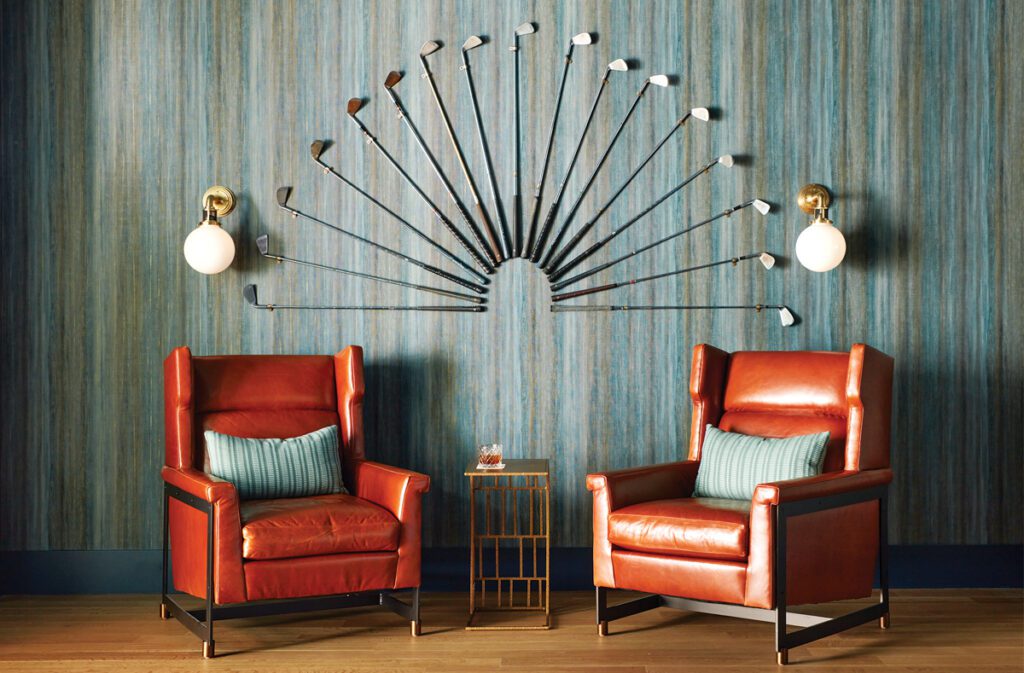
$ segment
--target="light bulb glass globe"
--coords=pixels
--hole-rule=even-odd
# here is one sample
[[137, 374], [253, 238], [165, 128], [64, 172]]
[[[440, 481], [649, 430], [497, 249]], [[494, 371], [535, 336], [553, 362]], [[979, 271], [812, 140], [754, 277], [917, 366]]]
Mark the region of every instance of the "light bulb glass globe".
[[233, 260], [235, 253], [235, 246], [232, 237], [217, 224], [206, 221], [201, 224], [189, 234], [184, 243], [184, 255], [189, 265], [197, 271], [206, 274], [217, 274], [228, 268]]
[[812, 271], [821, 272], [829, 271], [839, 265], [845, 256], [846, 244], [844, 236], [829, 220], [817, 219], [808, 226], [800, 235], [796, 243], [796, 254], [798, 259], [803, 266]]

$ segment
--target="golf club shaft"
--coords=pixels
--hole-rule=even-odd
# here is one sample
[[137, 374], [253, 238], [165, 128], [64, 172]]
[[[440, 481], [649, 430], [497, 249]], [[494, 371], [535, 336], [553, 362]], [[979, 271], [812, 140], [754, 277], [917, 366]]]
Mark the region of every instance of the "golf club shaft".
[[[583, 200], [589, 191], [629, 120], [642, 99], [651, 82], [645, 81], [623, 119], [618, 126], [612, 138], [570, 210], [557, 234], [552, 242], [551, 249], [557, 248], [568, 229]], [[538, 262], [543, 251], [542, 246], [536, 246], [531, 257], [531, 261]]]
[[417, 145], [425, 157], [446, 191], [480, 249], [484, 251], [492, 265], [498, 264], [498, 260], [493, 250], [486, 244], [480, 231], [475, 222], [455, 192], [453, 186], [419, 132], [416, 126], [406, 112], [398, 96], [391, 88], [385, 87], [386, 92], [396, 109], [397, 115], [411, 132]]
[[616, 200], [684, 123], [685, 117], [674, 125], [668, 134], [661, 140], [612, 195], [569, 241], [561, 250], [556, 253], [554, 245], [543, 265], [544, 271], [549, 274], [556, 269], [568, 255], [581, 241]]
[[602, 292], [664, 278], [683, 274], [727, 264], [736, 265], [739, 261], [758, 258], [759, 253], [755, 253], [744, 256], [717, 261], [647, 276], [566, 293], [553, 295], [551, 300], [556, 302]]
[[568, 262], [552, 271], [549, 275], [551, 281], [556, 282], [569, 271], [591, 256], [616, 237], [627, 230], [634, 224], [652, 211], [669, 198], [692, 182], [693, 180], [707, 172], [716, 162], [712, 162], [689, 176], [681, 183], [662, 196], [635, 216]]
[[487, 283], [487, 277], [480, 273], [469, 264], [386, 206], [373, 196], [350, 181], [334, 169], [318, 159], [313, 160], [322, 167], [325, 173], [333, 176], [357, 192], [429, 244], [450, 260], [457, 264], [481, 282]]
[[353, 310], [376, 311], [417, 311], [440, 312], [469, 312], [476, 313], [485, 312], [485, 308], [481, 306], [423, 306], [411, 305], [407, 306], [399, 305], [297, 305], [275, 304], [258, 304], [253, 307], [270, 311], [279, 310]]
[[730, 216], [735, 211], [751, 205], [754, 201], [752, 200], [729, 209], [640, 248], [634, 250], [616, 259], [588, 270], [575, 276], [552, 285], [552, 290], [557, 291], [577, 282], [609, 268], [642, 253], [661, 245], [701, 227], [711, 223], [721, 218]]
[[754, 310], [759, 312], [765, 309], [772, 309], [781, 310], [785, 306], [777, 305], [766, 305], [759, 304], [755, 305], [608, 305], [590, 306], [568, 305], [551, 305], [551, 312], [595, 312], [618, 311], [642, 311], [665, 310]]
[[[499, 264], [503, 259], [498, 235], [484, 207], [474, 179], [470, 171], [460, 144], [438, 90], [435, 81], [424, 56], [420, 54], [419, 58], [422, 66], [424, 77], [428, 84], [461, 169], [468, 184], [477, 214], [481, 219], [488, 237], [490, 245], [481, 244], [488, 253], [493, 264]], [[464, 208], [459, 208], [465, 218]], [[475, 222], [472, 229], [476, 229]]]
[[535, 185], [529, 232], [522, 254], [524, 258], [532, 258], [536, 234], [537, 221], [543, 193], [544, 185], [549, 167], [558, 120], [569, 68], [572, 62], [572, 55], [575, 45], [571, 40], [564, 58], [564, 64], [549, 130], [546, 148], [538, 179]]
[[361, 121], [353, 115], [348, 115], [360, 129], [364, 136], [414, 190], [435, 215], [442, 224], [463, 247], [478, 266], [488, 274], [493, 274], [495, 270], [488, 260], [477, 250], [455, 226], [451, 221], [429, 197], [404, 169], [390, 154], [369, 131]]
[[[584, 126], [564, 176], [559, 185], [558, 190], [551, 204], [543, 222], [534, 247], [543, 247], [552, 228], [554, 220], [564, 195], [566, 187], [579, 157], [584, 140], [591, 125], [598, 105], [609, 81], [610, 69], [606, 69], [601, 79], [598, 91], [595, 96]], [[531, 260], [534, 256], [534, 250], [531, 250]]]
[[513, 256], [511, 239], [501, 200], [488, 143], [480, 110], [474, 82], [466, 50], [462, 50], [463, 66], [469, 90], [471, 104], [477, 129], [482, 154], [484, 159], [486, 176], [489, 184], [495, 211], [499, 224], [498, 240], [502, 258], [508, 259]]
[[328, 271], [388, 284], [411, 288], [421, 291], [477, 304], [481, 304], [485, 301], [479, 297], [432, 287], [360, 272], [274, 254], [268, 254], [262, 255], [269, 259]]
[[483, 289], [464, 280], [435, 267], [410, 257], [398, 251], [346, 230], [308, 214], [290, 207], [282, 206], [282, 208], [297, 217], [302, 217], [341, 234], [347, 236], [400, 259], [403, 261], [440, 276], [478, 292]]

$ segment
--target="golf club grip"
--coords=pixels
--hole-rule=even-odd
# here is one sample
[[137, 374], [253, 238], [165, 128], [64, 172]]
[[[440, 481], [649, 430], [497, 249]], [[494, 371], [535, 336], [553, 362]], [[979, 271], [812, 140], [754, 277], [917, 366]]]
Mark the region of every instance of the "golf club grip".
[[616, 288], [620, 286], [618, 283], [614, 283], [605, 285], [589, 288], [572, 292], [553, 295], [551, 300], [556, 302], [606, 291]]
[[589, 306], [567, 305], [551, 305], [551, 312], [604, 312], [614, 310], [612, 307], [606, 306]]
[[[544, 267], [549, 274], [558, 268], [569, 254], [582, 240], [594, 225], [594, 219], [586, 223], [576, 235], [559, 251], [549, 258]], [[554, 246], [551, 251], [554, 252]]]
[[479, 294], [486, 294], [486, 288], [482, 287], [429, 264], [413, 260], [413, 264], [429, 272], [439, 276], [473, 291]]
[[456, 205], [458, 211], [477, 245], [487, 258], [491, 269], [492, 274], [497, 261], [494, 253], [484, 240], [482, 234], [469, 213], [458, 199], [454, 198], [454, 194], [452, 191], [452, 200]]
[[533, 199], [533, 205], [531, 212], [529, 230], [525, 243], [522, 256], [523, 258], [530, 259], [536, 244], [537, 222], [539, 215], [539, 208], [542, 197], [539, 193], [535, 193]]
[[484, 224], [484, 229], [490, 241], [490, 248], [497, 263], [505, 260], [504, 257], [498, 235], [486, 211], [480, 202], [476, 202], [474, 207], [477, 215]]
[[557, 197], [554, 202], [550, 206], [537, 238], [537, 243], [531, 256], [531, 261], [535, 263], [539, 261], [548, 236], [553, 226], [556, 213], [556, 209], [559, 203], [559, 199]]
[[595, 253], [605, 245], [605, 241], [598, 241], [589, 248], [568, 262], [557, 268], [550, 274], [550, 280], [557, 281], [570, 271]]
[[473, 246], [465, 236], [445, 217], [438, 210], [435, 214], [442, 224], [463, 247], [476, 263], [489, 275], [495, 273], [495, 269], [490, 264]]
[[513, 248], [512, 252], [513, 256], [517, 257], [521, 256], [522, 252], [523, 234], [521, 216], [522, 202], [521, 195], [517, 193], [513, 195], [513, 210], [512, 214], [513, 224]]

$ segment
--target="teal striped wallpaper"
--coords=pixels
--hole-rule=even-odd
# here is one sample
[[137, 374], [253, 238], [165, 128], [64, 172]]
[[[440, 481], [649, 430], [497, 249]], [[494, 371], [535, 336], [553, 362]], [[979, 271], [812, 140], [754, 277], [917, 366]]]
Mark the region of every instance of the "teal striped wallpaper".
[[[352, 342], [366, 347], [368, 450], [374, 457], [431, 473], [425, 540], [436, 547], [466, 544], [464, 464], [478, 442], [503, 441], [510, 456], [549, 456], [555, 470], [555, 545], [589, 545], [590, 502], [581, 477], [589, 470], [670, 460], [685, 453], [690, 414], [687, 387], [691, 346], [705, 341], [727, 349], [842, 349], [862, 340], [896, 357], [892, 541], [899, 543], [1021, 543], [1024, 322], [1020, 309], [1024, 250], [1013, 204], [1024, 191], [1020, 149], [1024, 144], [1024, 4], [1015, 1], [743, 2], [300, 2], [99, 0], [2, 3], [1, 292], [0, 549], [153, 549], [160, 544], [159, 467], [162, 459], [161, 360], [174, 345], [189, 344], [196, 353], [330, 353]], [[509, 196], [510, 31], [523, 20], [535, 20], [539, 33], [522, 39], [525, 126], [524, 194], [535, 170], [551, 111], [565, 42], [576, 31], [595, 31], [597, 44], [576, 49], [551, 170], [560, 179], [605, 64], [618, 57], [636, 59], [638, 70], [612, 77], [568, 193], [574, 197], [645, 76], [663, 71], [677, 78], [673, 88], [649, 92], [582, 208], [591, 212], [683, 111], [702, 104], [718, 112], [710, 123], [688, 123], [594, 231], [602, 235], [712, 157], [729, 152], [743, 160], [702, 180], [608, 247], [605, 260], [746, 198], [760, 196], [776, 207], [766, 219], [747, 211], [598, 277], [606, 282], [765, 249], [779, 256], [777, 268], [723, 267], [616, 291], [615, 302], [785, 302], [802, 320], [783, 330], [775, 316], [746, 313], [550, 314], [543, 277], [523, 261], [501, 267], [485, 314], [266, 313], [245, 306], [241, 287], [256, 282], [264, 299], [278, 302], [385, 303], [421, 300], [413, 291], [266, 261], [255, 252], [255, 236], [268, 232], [273, 252], [422, 283], [435, 279], [276, 209], [274, 188], [293, 185], [292, 204], [448, 269], [448, 261], [315, 168], [306, 149], [315, 137], [336, 142], [324, 158], [418, 226], [452, 242], [344, 117], [344, 102], [355, 95], [370, 98], [363, 119], [440, 204], [445, 194], [383, 97], [382, 80], [393, 68], [406, 72], [398, 92], [460, 191], [468, 199], [414, 56], [424, 39], [446, 43], [430, 62], [481, 187], [485, 184], [457, 48], [476, 32], [493, 40], [473, 53], [474, 74], [505, 197]], [[205, 278], [186, 267], [180, 245], [200, 216], [199, 196], [216, 182], [233, 187], [243, 198], [239, 210], [223, 222], [238, 244], [237, 262], [224, 274]], [[831, 215], [848, 238], [849, 256], [837, 271], [817, 276], [796, 265], [792, 250], [807, 218], [793, 205], [797, 189], [809, 181], [827, 183], [838, 196]]]

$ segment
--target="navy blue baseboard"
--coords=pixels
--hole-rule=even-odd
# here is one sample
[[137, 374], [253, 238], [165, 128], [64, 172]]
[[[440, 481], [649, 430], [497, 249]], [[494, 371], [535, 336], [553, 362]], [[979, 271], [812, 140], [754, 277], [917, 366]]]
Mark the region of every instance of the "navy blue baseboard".
[[[87, 551], [0, 551], [0, 594], [158, 593], [160, 589], [160, 550], [91, 550]], [[890, 547], [891, 577], [893, 588], [1024, 588], [1024, 545], [906, 545]], [[430, 591], [468, 591], [468, 550], [453, 548], [424, 549], [423, 588]], [[591, 553], [590, 548], [553, 548], [552, 553], [552, 590], [580, 590], [592, 588]]]

